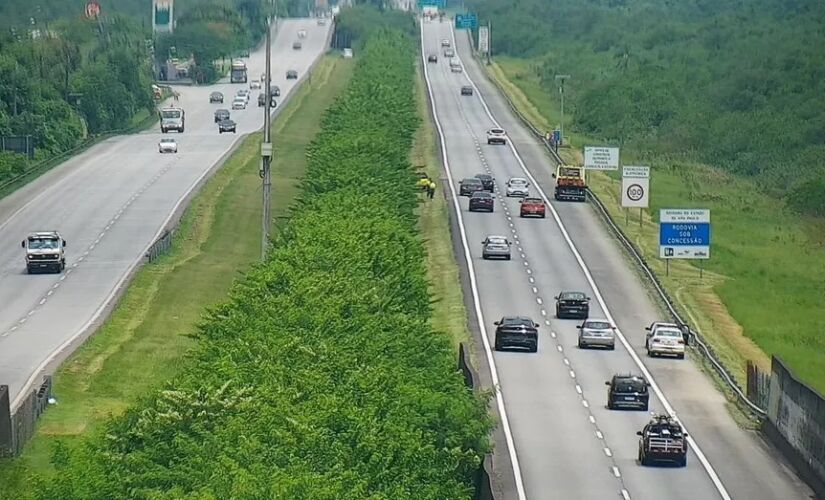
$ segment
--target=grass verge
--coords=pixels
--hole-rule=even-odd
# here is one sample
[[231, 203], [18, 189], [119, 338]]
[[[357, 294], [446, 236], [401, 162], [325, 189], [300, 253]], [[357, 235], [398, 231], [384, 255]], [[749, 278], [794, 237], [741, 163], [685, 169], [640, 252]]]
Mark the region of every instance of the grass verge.
[[[43, 475], [51, 471], [50, 456], [56, 442], [72, 445], [110, 416], [119, 414], [150, 390], [174, 377], [193, 341], [189, 337], [205, 308], [223, 300], [237, 274], [259, 258], [261, 209], [259, 168], [261, 132], [247, 138], [192, 202], [183, 218], [170, 253], [140, 270], [121, 302], [104, 326], [60, 368], [55, 378], [55, 393], [59, 403], [43, 415], [34, 438], [19, 459], [0, 461], [0, 498], [24, 498], [29, 474]], [[273, 140], [277, 150], [272, 173], [272, 213], [276, 224], [285, 217], [298, 191], [298, 184], [306, 167], [305, 149], [316, 134], [323, 113], [348, 83], [354, 63], [334, 56], [325, 56], [314, 69], [312, 81], [303, 84], [273, 123]]]
[[430, 201], [422, 192], [422, 202], [419, 206], [419, 225], [427, 253], [427, 265], [430, 291], [436, 302], [433, 305], [432, 325], [434, 329], [448, 333], [456, 346], [462, 341], [472, 350], [462, 289], [460, 283], [459, 269], [454, 255], [450, 233], [449, 217], [447, 200], [439, 190], [446, 189], [441, 175], [440, 159], [436, 131], [431, 118], [426, 86], [419, 68], [416, 80], [416, 100], [421, 123], [415, 135], [411, 157], [412, 165], [426, 172], [431, 179], [438, 179], [436, 196]]
[[[766, 195], [753, 183], [709, 166], [663, 158], [641, 159], [628, 150], [622, 150], [623, 163], [643, 161], [654, 168], [651, 180], [651, 209], [643, 211], [640, 225], [637, 211], [625, 225], [626, 213], [620, 206], [620, 181], [617, 175], [592, 174], [589, 183], [627, 234], [642, 250], [654, 270], [741, 385], [745, 384], [745, 360], [753, 360], [765, 371], [770, 367], [769, 353], [777, 354], [803, 379], [825, 393], [825, 358], [822, 338], [818, 333], [825, 322], [825, 312], [816, 303], [822, 295], [821, 283], [825, 280], [825, 242], [821, 235], [822, 221], [805, 220], [787, 210], [781, 202]], [[668, 275], [664, 262], [658, 259], [658, 224], [652, 215], [665, 206], [706, 207], [712, 210], [714, 239], [713, 256], [700, 279], [698, 267], [686, 261], [672, 261]], [[490, 75], [505, 88], [518, 108], [538, 126], [547, 129], [559, 122], [557, 96], [542, 88], [529, 60], [501, 57], [490, 69]], [[579, 146], [596, 140], [569, 132], [570, 126], [565, 123], [573, 148], [562, 149], [564, 161], [581, 162]]]

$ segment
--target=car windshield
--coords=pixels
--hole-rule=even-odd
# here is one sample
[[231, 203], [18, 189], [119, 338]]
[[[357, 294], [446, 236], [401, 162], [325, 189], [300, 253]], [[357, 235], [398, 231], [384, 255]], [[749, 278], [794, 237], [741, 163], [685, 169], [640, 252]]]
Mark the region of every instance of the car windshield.
[[481, 180], [477, 178], [467, 178], [463, 180], [462, 183], [467, 184], [481, 184]]
[[487, 239], [489, 243], [505, 243], [505, 245], [507, 241], [506, 237], [502, 236], [488, 236]]
[[542, 200], [539, 198], [525, 198], [523, 201], [523, 203], [542, 203]]
[[510, 180], [510, 184], [516, 186], [522, 186], [527, 184], [527, 180], [519, 178], [515, 178]]
[[565, 300], [585, 300], [586, 297], [584, 293], [578, 292], [565, 292], [561, 294], [560, 295], [560, 299]]
[[493, 178], [489, 175], [485, 174], [477, 174], [475, 177], [481, 180], [489, 180]]
[[502, 129], [491, 129], [490, 133], [491, 132], [493, 134], [503, 134], [504, 132], [504, 130]]
[[214, 97], [220, 97], [223, 95], [218, 92], [215, 92], [211, 94], [213, 98]]
[[609, 329], [611, 324], [605, 321], [587, 321], [584, 325], [585, 328], [594, 329]]
[[30, 238], [28, 241], [28, 249], [55, 249], [59, 248], [59, 242], [57, 239], [47, 238]]
[[174, 110], [165, 110], [161, 111], [161, 117], [165, 119], [169, 119], [172, 118], [172, 119], [181, 117], [181, 110], [176, 109]]
[[489, 193], [481, 191], [475, 193], [473, 193], [472, 197], [475, 198], [492, 198], [492, 195]]
[[170, 144], [175, 142], [175, 139], [167, 138], [165, 138], [160, 140], [160, 142], [166, 144]]

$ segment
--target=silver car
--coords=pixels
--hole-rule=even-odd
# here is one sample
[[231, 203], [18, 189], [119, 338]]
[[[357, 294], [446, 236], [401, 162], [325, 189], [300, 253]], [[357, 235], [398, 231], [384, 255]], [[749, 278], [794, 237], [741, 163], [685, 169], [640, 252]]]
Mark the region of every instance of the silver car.
[[685, 343], [682, 331], [680, 329], [667, 326], [659, 326], [653, 330], [648, 340], [647, 347], [647, 354], [651, 357], [663, 355], [674, 355], [680, 359], [684, 359], [685, 355]]
[[511, 243], [505, 236], [495, 235], [489, 235], [481, 242], [483, 246], [482, 255], [482, 259], [501, 258], [507, 260], [511, 260]]
[[507, 197], [529, 197], [529, 182], [523, 178], [515, 177], [509, 179], [507, 183], [506, 192]]
[[611, 350], [615, 349], [615, 328], [610, 322], [605, 319], [588, 319], [583, 324], [578, 326], [579, 330], [578, 343], [578, 348], [584, 348], [596, 346], [605, 347]]
[[161, 138], [158, 145], [159, 151], [161, 153], [178, 153], [178, 147], [175, 138]]

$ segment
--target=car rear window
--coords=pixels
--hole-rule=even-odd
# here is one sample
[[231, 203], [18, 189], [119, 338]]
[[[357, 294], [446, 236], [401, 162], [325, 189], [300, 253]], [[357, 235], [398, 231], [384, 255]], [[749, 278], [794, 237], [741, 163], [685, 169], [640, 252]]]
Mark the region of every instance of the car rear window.
[[582, 293], [578, 292], [565, 292], [560, 295], [560, 299], [565, 300], [583, 300], [587, 297]]
[[502, 322], [503, 325], [512, 326], [523, 325], [528, 326], [532, 326], [532, 322], [526, 318], [511, 317], [509, 318], [504, 318]]
[[492, 196], [490, 193], [482, 191], [478, 191], [478, 192], [473, 193], [472, 197], [475, 198], [492, 198]]
[[502, 129], [491, 129], [491, 133], [496, 134], [500, 134], [504, 133], [504, 130]]
[[658, 336], [673, 337], [682, 337], [682, 332], [674, 329], [669, 329], [661, 328], [656, 330], [655, 334]]
[[586, 328], [599, 329], [606, 329], [610, 328], [610, 324], [606, 322], [600, 321], [588, 321], [584, 324]]
[[639, 380], [625, 379], [627, 380], [623, 380], [617, 381], [616, 386], [616, 390], [620, 392], [647, 392], [647, 387], [645, 383]]

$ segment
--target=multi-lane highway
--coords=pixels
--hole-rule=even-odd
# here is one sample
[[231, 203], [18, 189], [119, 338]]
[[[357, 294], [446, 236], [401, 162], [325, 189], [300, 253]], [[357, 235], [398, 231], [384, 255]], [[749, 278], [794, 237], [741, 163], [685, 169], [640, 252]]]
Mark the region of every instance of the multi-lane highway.
[[[216, 108], [230, 108], [235, 91], [248, 85], [223, 83], [208, 87], [176, 87], [181, 99], [175, 104], [186, 111], [186, 132], [166, 134], [177, 139], [179, 154], [158, 154], [159, 128], [139, 134], [112, 138], [77, 156], [0, 202], [0, 374], [0, 384], [9, 384], [12, 398], [18, 399], [23, 387], [36, 380], [73, 349], [79, 338], [100, 322], [111, 301], [154, 240], [190, 191], [201, 181], [244, 134], [262, 128], [264, 109], [257, 106], [258, 90], [253, 90], [248, 109], [230, 112], [239, 132], [219, 135], [212, 116]], [[314, 19], [282, 20], [273, 39], [272, 60], [273, 85], [281, 86], [282, 98], [294, 87], [296, 80], [285, 80], [285, 71], [295, 69], [301, 77], [325, 50], [330, 25], [318, 26]], [[59, 230], [67, 241], [67, 270], [62, 274], [27, 275], [21, 242], [31, 230]], [[265, 69], [265, 50], [263, 46], [248, 57], [249, 80], [258, 79]], [[224, 92], [225, 104], [209, 104], [208, 95], [215, 90]], [[299, 28], [308, 30], [301, 50], [292, 50]]]
[[[739, 429], [727, 411], [725, 399], [690, 359], [649, 359], [644, 356], [644, 327], [654, 320], [665, 319], [588, 204], [548, 202], [547, 219], [519, 219], [517, 200], [502, 197], [504, 184], [509, 177], [529, 177], [533, 196], [552, 193], [551, 162], [544, 150], [512, 114], [471, 56], [468, 39], [463, 32], [455, 34], [448, 19], [444, 23], [422, 21], [422, 59], [442, 144], [445, 191], [456, 209], [475, 310], [494, 381], [500, 385], [497, 403], [504, 439], [497, 443], [498, 465], [506, 464], [512, 479], [501, 481], [507, 498], [632, 499], [808, 499], [810, 492], [754, 433]], [[649, 420], [649, 413], [607, 410], [605, 381], [619, 372], [644, 373], [654, 384], [651, 411], [675, 411], [692, 438], [687, 468], [643, 467], [637, 462], [638, 438], [635, 433]], [[620, 330], [616, 351], [577, 349], [577, 320], [556, 320], [553, 297], [561, 290], [585, 291], [591, 298], [591, 317], [609, 318]], [[491, 352], [495, 319], [512, 314], [530, 316], [541, 324], [539, 353]], [[487, 172], [495, 177], [498, 190], [495, 213], [469, 213], [466, 198], [455, 198], [460, 179]], [[507, 235], [514, 242], [512, 261], [482, 261], [480, 242], [489, 234]], [[465, 67], [462, 73], [451, 73], [440, 40], [450, 40]], [[509, 146], [487, 146], [486, 130], [498, 124], [510, 134]], [[474, 96], [459, 95], [462, 85], [473, 85]], [[427, 54], [439, 54], [438, 63], [427, 63]]]

